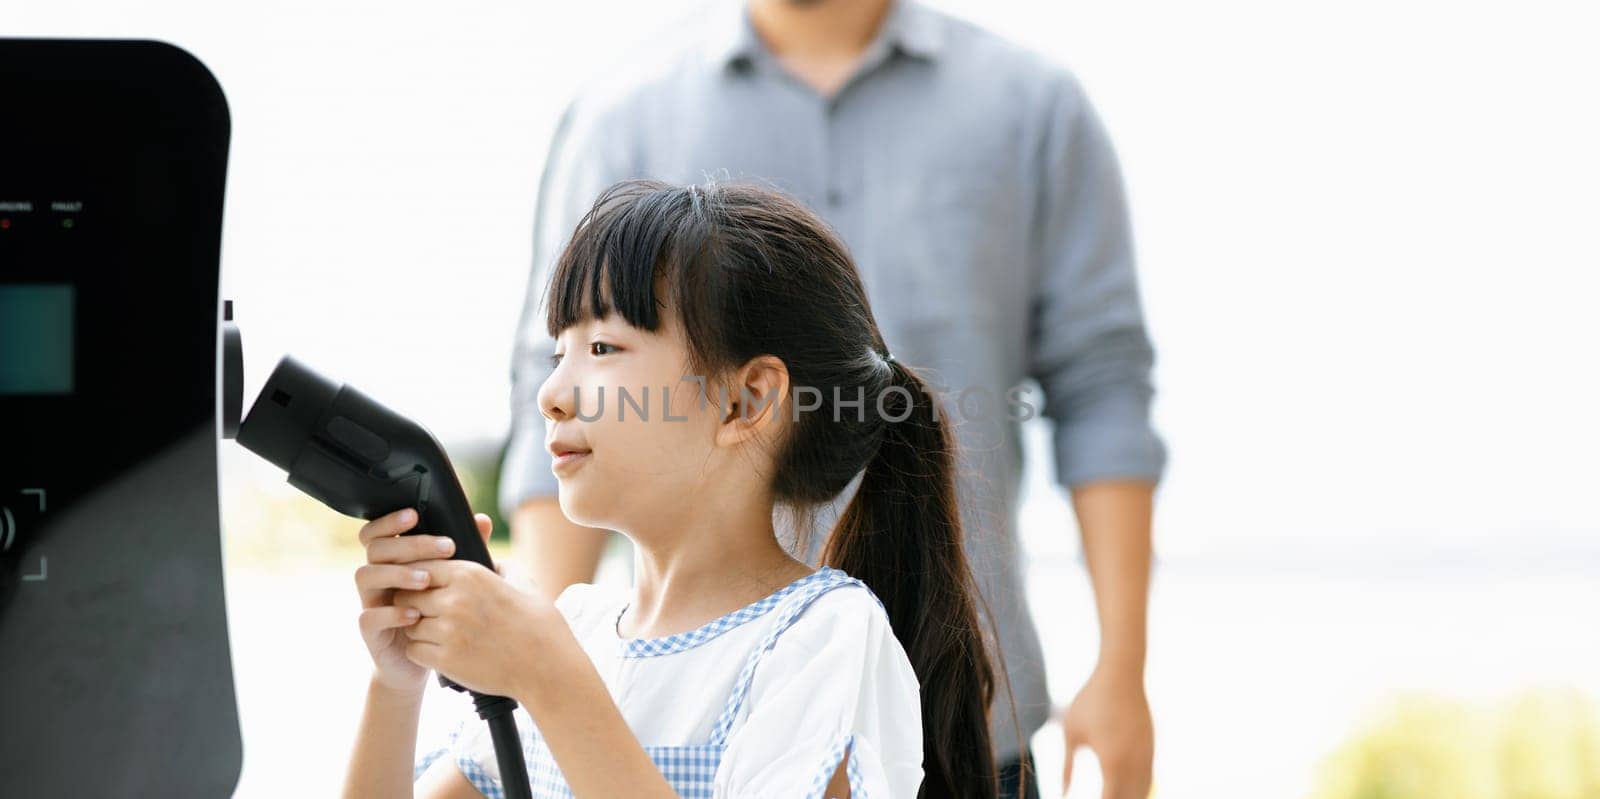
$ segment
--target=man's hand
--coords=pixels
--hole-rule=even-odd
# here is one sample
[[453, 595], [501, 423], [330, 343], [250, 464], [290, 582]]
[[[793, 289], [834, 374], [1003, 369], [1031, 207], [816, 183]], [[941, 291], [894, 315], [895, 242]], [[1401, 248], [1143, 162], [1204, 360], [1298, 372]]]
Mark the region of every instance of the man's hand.
[[1153, 725], [1147, 698], [1141, 682], [1112, 670], [1097, 668], [1063, 714], [1066, 748], [1062, 790], [1064, 795], [1071, 781], [1074, 752], [1080, 746], [1087, 746], [1094, 751], [1101, 767], [1103, 779], [1102, 799], [1148, 799], [1152, 780]]

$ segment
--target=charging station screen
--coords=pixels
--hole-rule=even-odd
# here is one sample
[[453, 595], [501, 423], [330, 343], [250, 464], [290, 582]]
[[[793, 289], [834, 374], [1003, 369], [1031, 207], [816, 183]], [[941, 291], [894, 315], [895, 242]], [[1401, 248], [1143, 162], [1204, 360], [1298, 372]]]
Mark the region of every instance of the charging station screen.
[[0, 285], [0, 395], [49, 394], [64, 394], [72, 392], [74, 387], [74, 287], [70, 285], [44, 284]]

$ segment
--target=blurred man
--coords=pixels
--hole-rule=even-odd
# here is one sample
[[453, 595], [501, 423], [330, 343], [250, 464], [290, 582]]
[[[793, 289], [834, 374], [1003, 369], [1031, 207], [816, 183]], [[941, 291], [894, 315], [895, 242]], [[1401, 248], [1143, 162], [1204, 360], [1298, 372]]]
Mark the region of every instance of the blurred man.
[[[1120, 171], [1106, 131], [1070, 72], [968, 23], [905, 0], [752, 0], [722, 5], [668, 36], [659, 57], [622, 66], [625, 73], [579, 94], [559, 121], [540, 186], [532, 278], [520, 323], [513, 369], [513, 430], [500, 484], [502, 509], [511, 522], [515, 557], [549, 595], [593, 577], [608, 535], [570, 523], [559, 509], [536, 396], [553, 350], [540, 300], [548, 270], [585, 210], [605, 186], [624, 178], [649, 177], [687, 184], [718, 175], [761, 179], [801, 198], [828, 219], [853, 251], [891, 351], [944, 387], [961, 446], [960, 496], [972, 564], [996, 624], [1012, 695], [998, 688], [992, 730], [1006, 796], [1035, 796], [1027, 741], [1052, 713], [1040, 644], [1026, 599], [1015, 521], [1023, 457], [1017, 420], [1036, 404], [1055, 424], [1056, 481], [1070, 489], [1097, 603], [1101, 640], [1097, 667], [1065, 711], [1068, 775], [1076, 746], [1090, 745], [1102, 763], [1108, 796], [1143, 799], [1150, 789], [1153, 733], [1143, 682], [1153, 492], [1166, 466], [1166, 447], [1149, 422], [1153, 350], [1144, 326]], [[1005, 393], [1032, 377], [1044, 391], [1040, 398]], [[834, 519], [854, 490], [852, 485], [831, 508]], [[821, 536], [803, 556], [815, 565]]]

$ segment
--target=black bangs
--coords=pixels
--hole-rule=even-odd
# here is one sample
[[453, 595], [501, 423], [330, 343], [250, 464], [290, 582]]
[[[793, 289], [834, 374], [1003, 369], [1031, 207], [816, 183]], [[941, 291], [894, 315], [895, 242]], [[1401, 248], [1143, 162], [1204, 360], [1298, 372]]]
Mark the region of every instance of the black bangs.
[[[633, 327], [656, 332], [662, 323], [659, 312], [668, 302], [698, 295], [688, 287], [696, 278], [695, 262], [706, 247], [712, 229], [703, 196], [697, 189], [678, 187], [662, 182], [637, 180], [617, 184], [601, 195], [580, 223], [558, 260], [546, 289], [548, 334], [555, 337], [571, 325], [617, 313]], [[699, 316], [696, 309], [680, 308], [680, 315]], [[657, 297], [657, 279], [669, 296]]]

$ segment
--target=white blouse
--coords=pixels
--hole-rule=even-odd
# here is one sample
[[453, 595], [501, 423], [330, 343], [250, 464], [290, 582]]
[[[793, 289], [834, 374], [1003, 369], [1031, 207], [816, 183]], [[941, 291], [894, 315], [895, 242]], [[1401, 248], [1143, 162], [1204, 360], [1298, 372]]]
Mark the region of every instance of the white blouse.
[[[852, 799], [912, 799], [924, 777], [918, 680], [879, 600], [862, 582], [827, 566], [764, 598], [687, 632], [656, 638], [622, 638], [616, 626], [631, 599], [631, 588], [573, 584], [554, 602], [593, 662], [633, 733], [682, 797], [819, 797], [848, 747]], [[491, 799], [504, 796], [487, 725], [470, 713], [451, 733], [451, 744], [420, 759], [414, 771], [418, 777], [434, 759], [449, 751], [466, 777]], [[525, 708], [515, 710], [535, 796], [571, 797]]]

